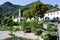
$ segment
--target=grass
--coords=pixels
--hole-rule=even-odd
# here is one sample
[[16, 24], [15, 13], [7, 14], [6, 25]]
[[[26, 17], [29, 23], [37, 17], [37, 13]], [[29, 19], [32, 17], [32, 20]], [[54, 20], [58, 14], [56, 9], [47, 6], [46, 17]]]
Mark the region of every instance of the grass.
[[[23, 31], [28, 27], [30, 27], [33, 33], [34, 31], [35, 33], [36, 29], [43, 29], [44, 31], [43, 27], [43, 23], [45, 22], [41, 23], [39, 23], [34, 21], [32, 22], [21, 22], [19, 23], [19, 27], [14, 30], [14, 31], [18, 31], [22, 30]], [[8, 31], [12, 31], [14, 29], [12, 25], [11, 27], [9, 26], [3, 26], [1, 27], [0, 25], [0, 30]], [[53, 28], [52, 30], [52, 25], [51, 25], [47, 23], [50, 28], [49, 28], [52, 32]], [[20, 28], [21, 28], [21, 29], [20, 30]], [[47, 28], [47, 30], [48, 30], [48, 29]]]

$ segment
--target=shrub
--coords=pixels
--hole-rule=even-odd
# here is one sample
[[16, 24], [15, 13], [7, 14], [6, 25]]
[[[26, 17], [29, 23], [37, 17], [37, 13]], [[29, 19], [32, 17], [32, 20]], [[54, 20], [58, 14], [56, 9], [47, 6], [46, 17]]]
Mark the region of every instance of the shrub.
[[42, 38], [45, 40], [57, 40], [57, 36], [56, 35], [52, 35], [48, 33], [43, 35], [42, 34]]

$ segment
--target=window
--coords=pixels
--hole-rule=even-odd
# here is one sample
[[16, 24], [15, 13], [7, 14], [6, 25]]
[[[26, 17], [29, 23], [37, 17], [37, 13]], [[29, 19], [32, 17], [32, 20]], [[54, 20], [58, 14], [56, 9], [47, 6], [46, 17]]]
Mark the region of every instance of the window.
[[58, 18], [60, 17], [56, 17], [56, 20], [60, 19]]
[[54, 14], [55, 16], [55, 11]]
[[48, 15], [49, 15], [49, 14], [48, 13]]
[[52, 13], [51, 14], [52, 16]]
[[49, 20], [49, 17], [45, 17], [45, 20]]
[[45, 22], [49, 22], [50, 21], [49, 17], [45, 17]]
[[52, 19], [55, 20], [55, 17]]
[[59, 14], [57, 10], [57, 16]]

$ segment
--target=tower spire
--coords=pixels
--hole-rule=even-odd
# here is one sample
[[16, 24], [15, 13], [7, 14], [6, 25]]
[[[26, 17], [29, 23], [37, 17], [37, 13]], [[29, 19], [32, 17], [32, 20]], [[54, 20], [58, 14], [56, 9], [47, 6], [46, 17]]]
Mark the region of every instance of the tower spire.
[[21, 11], [19, 7], [19, 17], [21, 17]]
[[17, 22], [20, 22], [21, 18], [21, 11], [19, 7], [19, 10]]

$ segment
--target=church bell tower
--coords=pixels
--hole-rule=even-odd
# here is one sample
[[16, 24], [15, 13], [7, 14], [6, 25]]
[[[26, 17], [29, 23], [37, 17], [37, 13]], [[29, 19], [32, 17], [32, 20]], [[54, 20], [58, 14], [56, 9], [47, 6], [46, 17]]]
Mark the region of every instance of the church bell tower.
[[21, 18], [21, 11], [19, 7], [19, 12], [17, 22], [20, 22]]

